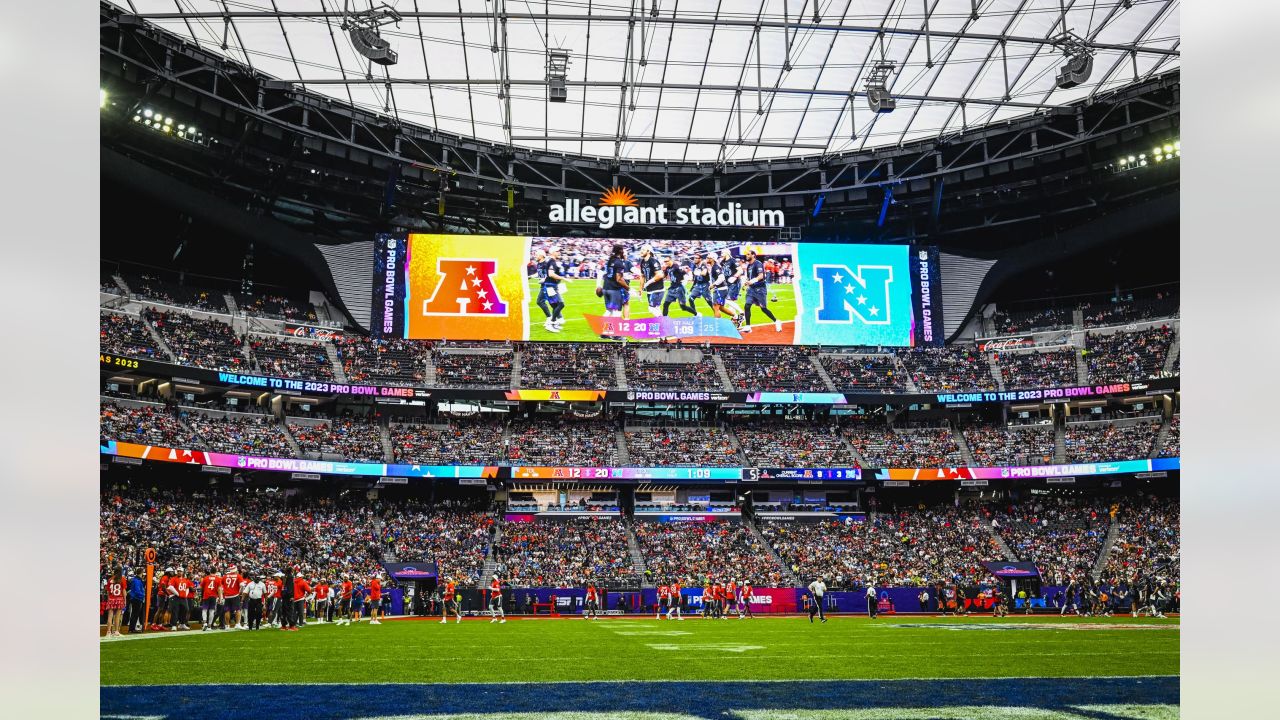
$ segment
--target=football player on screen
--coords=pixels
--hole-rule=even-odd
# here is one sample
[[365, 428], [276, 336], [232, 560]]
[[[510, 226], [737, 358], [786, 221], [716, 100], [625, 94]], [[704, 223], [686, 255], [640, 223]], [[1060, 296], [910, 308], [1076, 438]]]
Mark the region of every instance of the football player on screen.
[[716, 261], [714, 255], [708, 254], [705, 263], [710, 281], [710, 291], [712, 309], [714, 317], [720, 318], [722, 313], [728, 313], [735, 327], [741, 327], [743, 323], [743, 316], [730, 310], [726, 305], [727, 299], [727, 279], [724, 269]]
[[625, 255], [625, 250], [621, 244], [616, 244], [611, 248], [610, 258], [606, 261], [602, 274], [601, 286], [603, 298], [605, 303], [605, 317], [627, 317], [629, 313], [629, 294], [630, 286], [627, 276], [630, 271], [630, 264]]
[[781, 323], [768, 307], [768, 300], [765, 265], [758, 259], [756, 250], [753, 248], [746, 251], [747, 262], [744, 274], [747, 287], [746, 303], [744, 308], [745, 322], [742, 332], [751, 332], [751, 314], [753, 305], [758, 307], [768, 318], [773, 320], [775, 331], [781, 332]]
[[561, 284], [564, 280], [564, 269], [560, 262], [558, 247], [552, 247], [546, 252], [539, 250], [535, 257], [537, 261], [537, 273], [540, 280], [540, 286], [536, 304], [543, 311], [546, 318], [543, 328], [550, 332], [560, 332], [563, 327], [564, 319], [562, 314], [565, 304], [561, 294]]
[[726, 248], [721, 251], [720, 264], [724, 272], [726, 283], [726, 293], [725, 306], [735, 315], [740, 315], [744, 312], [737, 302], [741, 292], [741, 287], [745, 274], [745, 265], [732, 255], [730, 249]]
[[663, 266], [655, 255], [651, 245], [646, 244], [641, 247], [639, 268], [643, 283], [643, 292], [646, 299], [650, 315], [658, 318], [663, 299], [663, 282], [666, 277]]
[[662, 315], [667, 317], [670, 306], [676, 302], [681, 309], [692, 315], [697, 315], [696, 311], [686, 300], [686, 293], [684, 282], [687, 272], [684, 267], [674, 262], [672, 256], [666, 256], [662, 260], [663, 275], [670, 280], [663, 301]]

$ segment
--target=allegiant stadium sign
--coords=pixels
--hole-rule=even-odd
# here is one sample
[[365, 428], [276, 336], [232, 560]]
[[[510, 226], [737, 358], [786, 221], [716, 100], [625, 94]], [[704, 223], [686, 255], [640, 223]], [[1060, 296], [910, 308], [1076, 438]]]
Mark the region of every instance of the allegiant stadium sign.
[[665, 204], [639, 206], [633, 193], [626, 188], [614, 187], [603, 193], [599, 206], [586, 204], [577, 199], [568, 199], [564, 203], [552, 204], [549, 209], [549, 221], [555, 223], [594, 224], [603, 229], [609, 229], [618, 224], [780, 228], [785, 226], [783, 211], [778, 210], [748, 209], [734, 201], [721, 208], [701, 206], [693, 203], [680, 207], [669, 207]]

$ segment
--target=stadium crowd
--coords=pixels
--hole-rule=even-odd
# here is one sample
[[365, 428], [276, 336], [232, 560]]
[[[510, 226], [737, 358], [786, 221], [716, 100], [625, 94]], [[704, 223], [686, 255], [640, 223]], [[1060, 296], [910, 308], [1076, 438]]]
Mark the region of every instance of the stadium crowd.
[[1078, 375], [1076, 361], [1076, 350], [1058, 350], [1054, 351], [1021, 353], [997, 353], [996, 357], [1006, 389], [1052, 386], [1068, 386], [1078, 384]]
[[949, 428], [909, 428], [897, 429], [865, 424], [855, 424], [848, 429], [848, 440], [871, 467], [950, 467], [964, 464], [959, 446]]
[[190, 446], [191, 434], [171, 407], [155, 404], [132, 407], [104, 399], [100, 403], [100, 438], [103, 443], [114, 440], [144, 445], [178, 448]]
[[643, 466], [714, 467], [736, 467], [743, 463], [725, 429], [714, 427], [656, 427], [629, 430], [624, 433], [631, 465]]
[[615, 356], [610, 345], [573, 343], [526, 343], [521, 346], [521, 383], [522, 387], [553, 388], [602, 389], [616, 386]]
[[758, 587], [779, 586], [784, 580], [784, 571], [774, 560], [774, 556], [761, 546], [749, 529], [740, 524], [725, 521], [673, 523], [639, 520], [632, 527], [645, 563], [646, 581], [659, 585], [678, 582], [684, 585], [710, 580], [724, 582], [731, 580], [749, 582]]
[[625, 371], [629, 389], [670, 389], [679, 390], [722, 389], [722, 383], [710, 351], [703, 350], [701, 359], [697, 363], [674, 362], [641, 362], [638, 358], [636, 348], [624, 352]]
[[1180, 457], [1180, 415], [1174, 414], [1168, 423], [1168, 428], [1165, 440], [1160, 450], [1159, 457]]
[[336, 456], [346, 461], [357, 462], [384, 462], [381, 430], [374, 419], [358, 417], [345, 417], [313, 424], [296, 421], [288, 421], [288, 429], [298, 444], [303, 453], [316, 454], [324, 456]]
[[1096, 383], [1109, 383], [1158, 378], [1162, 373], [1173, 338], [1173, 330], [1166, 325], [1139, 331], [1104, 334], [1090, 333], [1086, 335], [1085, 357], [1088, 367], [1090, 381]]
[[249, 337], [249, 348], [256, 370], [262, 373], [279, 377], [302, 377], [323, 380], [334, 380], [333, 366], [323, 346], [318, 343], [302, 341], [283, 340], [269, 337], [255, 335]]
[[376, 339], [345, 335], [337, 345], [344, 373], [351, 382], [381, 384], [399, 386], [428, 385], [427, 362], [430, 356], [430, 347], [428, 343], [395, 338], [385, 339]]
[[596, 467], [617, 465], [616, 429], [597, 420], [561, 419], [553, 421], [516, 421], [511, 424], [507, 452], [507, 457], [511, 463], [541, 466]]
[[1116, 537], [1103, 567], [1103, 577], [1117, 581], [1131, 581], [1136, 577], [1153, 577], [1159, 582], [1177, 584], [1180, 580], [1180, 504], [1177, 498], [1160, 498], [1153, 496], [1141, 496], [1119, 504], [1116, 520], [1119, 524]]
[[209, 451], [270, 457], [293, 457], [293, 452], [282, 425], [272, 417], [259, 415], [229, 414], [224, 417], [217, 417], [197, 412], [183, 412], [182, 417], [192, 430], [192, 442], [189, 448]]
[[243, 351], [243, 341], [227, 323], [216, 320], [207, 320], [179, 312], [169, 312], [146, 309], [143, 315], [153, 326], [173, 353], [177, 363], [215, 370], [240, 371], [247, 369], [248, 363]]
[[499, 464], [506, 460], [506, 451], [502, 442], [502, 426], [494, 422], [478, 419], [460, 419], [437, 425], [421, 423], [396, 423], [389, 425], [395, 462], [434, 465], [478, 464], [482, 465]]
[[100, 314], [100, 352], [120, 356], [126, 356], [136, 358], [167, 360], [159, 350], [144, 321], [137, 317], [115, 313], [105, 313]]
[[1062, 584], [1065, 579], [1091, 572], [1099, 557], [1109, 524], [1108, 504], [1099, 500], [1085, 500], [1077, 498], [1040, 496], [1028, 501], [1008, 505], [993, 512], [992, 525], [1020, 560], [1035, 562], [1042, 575], [1052, 584]]
[[854, 458], [841, 436], [838, 427], [811, 422], [789, 421], [762, 421], [734, 425], [733, 429], [744, 455], [754, 466], [779, 468], [822, 467], [834, 468], [855, 466]]
[[1108, 423], [1068, 423], [1065, 432], [1066, 457], [1068, 462], [1101, 462], [1125, 459], [1149, 458], [1160, 428], [1159, 421], [1143, 420], [1123, 425]]
[[901, 357], [920, 392], [945, 392], [969, 390], [996, 390], [996, 384], [986, 355], [969, 346], [921, 347], [910, 352], [902, 353]]
[[906, 391], [905, 379], [899, 370], [893, 356], [822, 354], [819, 359], [838, 392], [876, 392], [897, 393]]
[[946, 506], [929, 507], [921, 506], [900, 511], [874, 514], [865, 521], [827, 521], [813, 524], [773, 521], [762, 522], [761, 532], [796, 576], [806, 583], [821, 575], [832, 589], [864, 588], [869, 581], [880, 585], [909, 586], [986, 581], [990, 578], [980, 562], [1000, 558], [996, 544], [982, 524], [984, 520], [975, 511]]
[[561, 523], [555, 522], [508, 523], [503, 526], [501, 537], [493, 549], [499, 575], [515, 586], [560, 587], [583, 587], [588, 581], [613, 587], [638, 584], [628, 546], [627, 530], [617, 518], [586, 517]]
[[1051, 426], [1029, 425], [1025, 426], [973, 426], [964, 428], [963, 433], [976, 465], [981, 467], [1035, 465], [1053, 464], [1056, 451], [1055, 431]]
[[788, 392], [827, 392], [828, 388], [814, 366], [812, 360], [816, 354], [815, 349], [804, 347], [782, 347], [738, 345], [717, 348], [716, 352], [721, 358], [735, 389], [741, 391]]
[[437, 384], [442, 387], [500, 389], [507, 389], [511, 388], [513, 356], [510, 352], [477, 354], [448, 352], [433, 352]]
[[378, 548], [383, 559], [409, 563], [427, 561], [435, 562], [440, 577], [471, 585], [478, 583], [492, 535], [495, 519], [490, 513], [475, 509], [476, 503], [429, 505], [415, 500], [389, 505], [379, 511], [383, 525], [378, 537]]

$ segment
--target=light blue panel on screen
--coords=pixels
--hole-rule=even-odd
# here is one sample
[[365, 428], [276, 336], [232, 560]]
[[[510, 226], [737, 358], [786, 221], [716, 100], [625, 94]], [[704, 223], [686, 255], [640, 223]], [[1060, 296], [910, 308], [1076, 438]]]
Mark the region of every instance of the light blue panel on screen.
[[911, 280], [908, 265], [908, 246], [798, 243], [797, 248], [797, 278], [801, 309], [796, 343], [807, 344], [881, 346], [907, 346], [911, 344], [912, 325]]

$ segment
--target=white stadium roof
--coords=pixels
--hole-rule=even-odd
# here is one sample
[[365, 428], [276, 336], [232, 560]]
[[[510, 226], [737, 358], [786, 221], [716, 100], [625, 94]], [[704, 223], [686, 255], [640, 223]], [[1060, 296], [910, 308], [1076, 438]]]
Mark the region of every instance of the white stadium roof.
[[[1173, 0], [639, 0], [399, 0], [387, 3], [401, 18], [377, 30], [399, 57], [395, 65], [378, 65], [361, 56], [344, 30], [344, 0], [113, 0], [121, 8], [272, 77], [298, 82], [310, 90], [447, 133], [554, 152], [657, 161], [735, 161], [841, 153], [941, 137], [1081, 100], [1179, 67], [1179, 4]], [[1065, 57], [1055, 42], [1067, 31], [1082, 39], [1095, 60], [1089, 80], [1070, 89], [1058, 89], [1055, 79]], [[884, 61], [895, 65], [886, 87], [898, 103], [893, 113], [872, 114], [865, 93], [869, 72]], [[547, 102], [547, 48], [568, 50], [567, 103]], [[346, 11], [369, 11], [370, 0], [345, 0]]]

